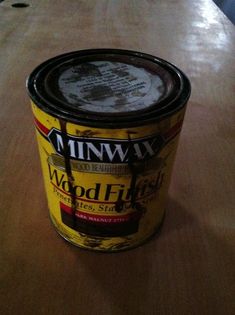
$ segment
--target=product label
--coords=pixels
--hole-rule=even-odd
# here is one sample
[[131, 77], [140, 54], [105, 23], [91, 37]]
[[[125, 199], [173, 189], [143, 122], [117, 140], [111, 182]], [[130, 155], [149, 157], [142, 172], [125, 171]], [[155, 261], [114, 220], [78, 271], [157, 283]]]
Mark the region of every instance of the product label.
[[116, 250], [135, 246], [152, 234], [159, 225], [162, 219], [164, 211], [164, 206], [177, 144], [178, 136], [183, 122], [184, 110], [162, 121], [148, 126], [120, 129], [112, 129], [90, 128], [69, 123], [64, 126], [59, 120], [45, 113], [33, 104], [33, 108], [45, 185], [50, 213], [52, 220], [60, 234], [78, 246], [92, 248], [99, 250]]
[[[123, 140], [115, 139], [89, 138], [84, 138], [68, 135], [69, 158], [72, 159], [82, 161], [88, 161], [104, 163], [127, 163], [131, 160], [136, 161], [144, 160], [150, 157], [155, 155], [159, 150], [164, 142], [164, 139], [162, 139], [161, 135], [154, 135], [150, 137], [132, 140], [128, 139]], [[60, 155], [64, 156], [64, 148], [62, 135], [61, 131], [53, 128], [50, 132], [48, 136], [49, 140], [53, 146], [55, 151]], [[133, 151], [130, 153], [131, 149]]]

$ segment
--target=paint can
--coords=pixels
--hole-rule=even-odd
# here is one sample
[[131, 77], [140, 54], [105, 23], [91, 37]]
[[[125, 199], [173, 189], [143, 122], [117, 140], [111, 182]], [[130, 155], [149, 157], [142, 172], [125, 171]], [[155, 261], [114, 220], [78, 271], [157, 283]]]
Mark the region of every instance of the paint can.
[[190, 82], [181, 70], [164, 60], [144, 53], [115, 49], [91, 49], [72, 52], [55, 57], [41, 64], [32, 72], [27, 81], [27, 86], [32, 106], [50, 216], [55, 228], [62, 237], [77, 246], [88, 249], [111, 252], [132, 248], [144, 242], [158, 230], [163, 220], [168, 187], [187, 101], [190, 95]]

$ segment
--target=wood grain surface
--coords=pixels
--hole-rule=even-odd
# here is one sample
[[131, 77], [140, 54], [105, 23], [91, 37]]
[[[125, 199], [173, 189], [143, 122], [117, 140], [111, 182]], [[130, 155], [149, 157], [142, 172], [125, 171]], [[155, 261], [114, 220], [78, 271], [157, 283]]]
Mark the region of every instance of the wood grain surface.
[[[0, 117], [1, 136], [0, 153], [0, 215], [0, 313], [4, 315], [10, 314], [109, 315], [195, 315], [235, 315], [235, 162], [235, 110], [234, 93], [235, 37], [233, 25], [211, 0], [110, 1], [100, 0], [38, 1], [24, 0], [30, 5], [25, 8], [11, 8], [13, 1], [0, 2]], [[137, 50], [156, 55], [174, 63], [188, 75], [192, 83], [192, 95], [189, 103], [178, 150], [168, 200], [165, 222], [160, 234], [144, 245], [133, 250], [115, 254], [102, 254], [81, 250], [65, 242], [56, 233], [49, 220], [31, 111], [24, 81], [36, 65], [53, 56], [73, 50], [100, 47], [111, 47]]]

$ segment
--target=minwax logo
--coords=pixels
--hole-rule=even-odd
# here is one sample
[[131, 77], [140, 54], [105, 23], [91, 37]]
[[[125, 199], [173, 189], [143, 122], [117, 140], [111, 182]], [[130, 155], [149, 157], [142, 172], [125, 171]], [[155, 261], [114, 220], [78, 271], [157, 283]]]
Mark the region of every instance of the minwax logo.
[[161, 135], [155, 135], [151, 137], [128, 140], [93, 138], [85, 138], [68, 135], [64, 138], [60, 130], [53, 128], [48, 134], [47, 136], [49, 140], [58, 154], [64, 156], [64, 141], [67, 141], [68, 151], [69, 157], [75, 160], [91, 162], [110, 163], [124, 163], [133, 162], [147, 159], [157, 154], [161, 148], [164, 141]]

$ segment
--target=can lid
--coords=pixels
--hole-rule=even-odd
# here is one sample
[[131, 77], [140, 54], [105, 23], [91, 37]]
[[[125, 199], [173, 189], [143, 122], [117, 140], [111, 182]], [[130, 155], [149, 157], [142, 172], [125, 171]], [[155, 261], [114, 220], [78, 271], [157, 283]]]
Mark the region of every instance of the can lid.
[[190, 84], [185, 75], [177, 68], [164, 60], [145, 54], [131, 51], [112, 49], [91, 49], [68, 53], [51, 59], [38, 66], [29, 77], [27, 85], [30, 96], [39, 107], [57, 117], [86, 124], [100, 124], [107, 123], [113, 125], [120, 123], [135, 121], [140, 118], [144, 120], [155, 119], [184, 105], [190, 95]]

